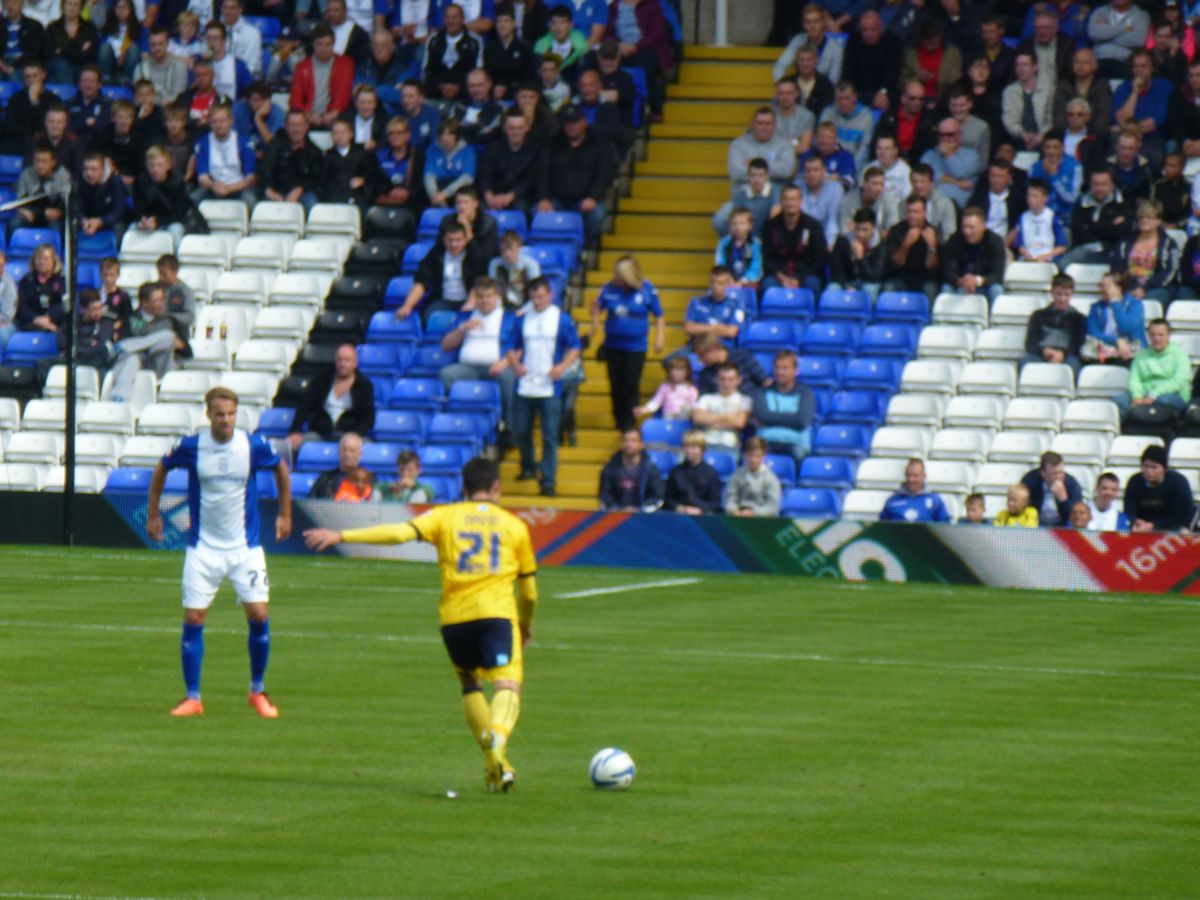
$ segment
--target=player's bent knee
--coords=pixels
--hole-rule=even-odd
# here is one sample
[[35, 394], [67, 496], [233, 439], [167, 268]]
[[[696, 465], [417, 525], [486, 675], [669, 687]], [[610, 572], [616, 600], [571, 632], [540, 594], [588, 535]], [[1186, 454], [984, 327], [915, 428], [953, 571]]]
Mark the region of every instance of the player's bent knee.
[[268, 604], [264, 603], [245, 603], [244, 607], [247, 620], [255, 622], [263, 622], [268, 618], [269, 610]]
[[501, 679], [493, 682], [493, 689], [498, 691], [501, 690], [509, 690], [519, 694], [521, 690], [521, 682], [508, 679]]
[[201, 625], [205, 624], [207, 613], [207, 609], [185, 609], [184, 622], [190, 625]]

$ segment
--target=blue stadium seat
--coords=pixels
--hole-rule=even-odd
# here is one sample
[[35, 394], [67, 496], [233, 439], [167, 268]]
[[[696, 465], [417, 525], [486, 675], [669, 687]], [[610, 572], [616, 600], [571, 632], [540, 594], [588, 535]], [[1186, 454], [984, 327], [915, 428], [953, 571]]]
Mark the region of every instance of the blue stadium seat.
[[399, 454], [406, 447], [399, 443], [377, 441], [364, 444], [360, 465], [377, 476], [394, 477], [396, 473], [396, 461]]
[[394, 85], [380, 85], [375, 88], [379, 102], [391, 113], [396, 115], [399, 111], [401, 106], [401, 93]]
[[16, 284], [19, 282], [29, 270], [29, 264], [28, 257], [21, 259], [13, 259], [10, 254], [6, 267], [6, 271]]
[[841, 457], [809, 456], [801, 463], [797, 480], [798, 486], [806, 488], [828, 488], [834, 490], [851, 490], [854, 485], [856, 466], [852, 460]]
[[416, 378], [437, 378], [442, 368], [455, 362], [457, 353], [442, 351], [440, 347], [427, 345], [419, 348], [414, 356], [408, 369], [408, 374]]
[[299, 472], [314, 472], [318, 473], [337, 467], [339, 463], [337, 442], [327, 441], [312, 441], [302, 445], [295, 458], [295, 469]]
[[430, 421], [426, 439], [431, 443], [450, 445], [460, 445], [472, 448], [472, 452], [478, 452], [487, 434], [491, 429], [491, 418], [485, 413], [456, 413], [445, 412], [435, 414]]
[[370, 379], [372, 383], [374, 395], [375, 404], [377, 408], [386, 407], [390, 400], [393, 379], [376, 376]]
[[283, 438], [289, 434], [295, 414], [295, 409], [284, 407], [274, 407], [264, 410], [260, 416], [255, 434], [269, 438]]
[[524, 240], [527, 234], [527, 224], [525, 215], [517, 210], [493, 210], [486, 213], [496, 222], [497, 234], [501, 236], [508, 232], [517, 232]]
[[64, 105], [68, 104], [78, 93], [78, 88], [72, 84], [59, 83], [51, 84], [45, 84], [46, 89], [56, 95]]
[[109, 85], [101, 85], [101, 96], [111, 104], [113, 101], [122, 100], [133, 102], [134, 98], [133, 92], [130, 87], [122, 85]]
[[19, 177], [24, 165], [22, 156], [15, 154], [5, 154], [0, 156], [0, 184], [11, 185], [15, 184]]
[[921, 292], [893, 292], [885, 291], [878, 296], [874, 312], [874, 321], [880, 322], [884, 321], [908, 323], [920, 325], [926, 324], [929, 319], [929, 299]]
[[390, 409], [402, 409], [435, 413], [441, 409], [443, 398], [443, 390], [441, 382], [435, 378], [426, 378], [411, 376], [396, 379], [392, 386], [391, 396], [388, 405]]
[[798, 380], [806, 384], [811, 388], [837, 388], [841, 382], [841, 370], [840, 360], [827, 356], [803, 356], [798, 358]]
[[799, 319], [806, 322], [812, 319], [814, 314], [813, 292], [806, 288], [795, 288], [771, 287], [764, 292], [760, 308], [760, 313], [762, 317]]
[[122, 467], [111, 470], [102, 493], [109, 495], [127, 495], [144, 496], [148, 491], [153, 469], [136, 467]]
[[275, 43], [281, 31], [281, 23], [279, 19], [273, 16], [257, 16], [245, 15], [245, 20], [259, 31], [264, 45]]
[[[80, 288], [86, 288], [99, 289], [101, 282], [98, 263], [87, 263], [81, 262], [78, 266], [78, 283]], [[8, 268], [11, 272], [11, 263]]]
[[[834, 389], [826, 387], [810, 387], [814, 402], [815, 418], [818, 424], [822, 422], [827, 417], [832, 406], [832, 400]], [[841, 362], [835, 360], [835, 366]]]
[[846, 357], [855, 355], [859, 337], [859, 330], [853, 323], [841, 321], [813, 322], [805, 328], [802, 343], [803, 353]]
[[373, 440], [409, 444], [419, 444], [424, 442], [427, 429], [427, 414], [409, 410], [377, 410], [375, 418], [375, 423], [370, 435]]
[[704, 460], [715, 469], [721, 480], [725, 481], [733, 475], [737, 467], [737, 459], [732, 453], [718, 452], [710, 452], [705, 453]]
[[186, 494], [188, 490], [189, 482], [188, 470], [183, 468], [171, 469], [167, 474], [164, 484], [163, 494]]
[[46, 332], [15, 332], [10, 338], [5, 350], [4, 361], [6, 365], [33, 365], [39, 359], [56, 356], [58, 352], [56, 335]]
[[536, 213], [528, 235], [530, 243], [549, 244], [557, 245], [569, 254], [566, 263], [568, 272], [574, 269], [584, 242], [584, 235], [582, 217], [579, 213], [554, 211]]
[[61, 239], [56, 229], [44, 228], [21, 227], [12, 232], [8, 245], [8, 255], [26, 258], [30, 257], [36, 248], [43, 244], [51, 244], [61, 257], [62, 251]]
[[[15, 191], [9, 187], [0, 187], [0, 204], [6, 204], [15, 199], [16, 199]], [[16, 215], [16, 209], [11, 209], [0, 213], [0, 222], [5, 222]]]
[[841, 506], [839, 496], [835, 491], [825, 488], [791, 488], [784, 493], [781, 510], [781, 514], [788, 517], [822, 519], [836, 519], [840, 514]]
[[418, 241], [411, 244], [406, 248], [403, 257], [401, 275], [411, 275], [415, 274], [420, 263], [429, 252], [432, 247], [432, 241]]
[[114, 234], [110, 231], [100, 231], [92, 235], [80, 233], [77, 238], [76, 251], [80, 262], [97, 262], [106, 257], [118, 258], [118, 245]]
[[859, 357], [848, 362], [842, 379], [842, 386], [847, 389], [882, 391], [892, 393], [898, 388], [901, 364], [898, 360], [863, 357]]
[[461, 498], [462, 492], [461, 479], [458, 474], [442, 475], [431, 475], [423, 471], [421, 478], [435, 490], [435, 502], [442, 503], [455, 502]]
[[909, 326], [897, 323], [885, 323], [883, 324], [873, 324], [864, 329], [858, 349], [859, 353], [866, 356], [897, 358], [906, 361], [914, 355], [916, 348], [916, 337]]
[[472, 456], [471, 448], [455, 445], [441, 445], [431, 444], [423, 447], [418, 451], [423, 474], [460, 476], [462, 465]]
[[730, 299], [743, 309], [748, 317], [752, 320], [759, 318], [759, 311], [757, 295], [755, 289], [749, 286], [733, 286], [728, 289], [728, 295]]
[[369, 377], [385, 377], [394, 378], [404, 373], [410, 362], [414, 352], [410, 346], [403, 344], [372, 343], [357, 345], [358, 369]]
[[394, 310], [402, 305], [413, 285], [413, 278], [409, 276], [397, 276], [390, 279], [386, 287], [383, 306], [384, 310]]
[[676, 464], [677, 460], [675, 453], [669, 450], [661, 449], [663, 450], [649, 450], [645, 451], [649, 457], [655, 464], [664, 479]]
[[691, 428], [690, 422], [685, 420], [672, 420], [657, 418], [652, 418], [645, 421], [642, 426], [642, 434], [645, 444], [656, 449], [676, 447], [681, 447], [684, 433]]
[[291, 489], [293, 498], [304, 498], [308, 497], [318, 477], [318, 473], [306, 472], [293, 472], [291, 475]]
[[764, 319], [750, 324], [742, 333], [741, 346], [754, 352], [788, 350], [795, 351], [799, 345], [799, 337], [796, 323], [790, 320]]
[[637, 66], [623, 66], [622, 70], [630, 75], [635, 87], [635, 95], [631, 123], [634, 128], [639, 128], [644, 124], [646, 107], [648, 102], [648, 92], [645, 71]]
[[796, 462], [792, 456], [783, 454], [767, 454], [764, 459], [764, 465], [773, 472], [780, 481], [781, 485], [785, 489], [794, 485], [796, 480]]
[[439, 310], [430, 315], [425, 327], [425, 333], [422, 339], [422, 344], [426, 345], [439, 346], [445, 334], [452, 329], [459, 313], [449, 310]]
[[[773, 371], [775, 353], [770, 351], [758, 351], [753, 353], [754, 358], [768, 375], [772, 375]], [[693, 364], [693, 373], [699, 371], [699, 367]]]
[[829, 414], [824, 420], [829, 423], [848, 424], [861, 424], [875, 427], [882, 422], [886, 412], [886, 396], [880, 392], [869, 390], [844, 390], [834, 394]]
[[5, 82], [0, 82], [0, 106], [6, 106], [13, 96], [23, 88], [23, 83], [19, 81], [11, 82], [7, 81]]
[[382, 311], [372, 314], [366, 333], [366, 342], [370, 344], [382, 344], [386, 343], [415, 345], [421, 340], [421, 328], [419, 317], [412, 315], [402, 319], [397, 319], [393, 312]]
[[843, 456], [855, 459], [862, 459], [868, 454], [872, 429], [861, 425], [849, 425], [832, 424], [818, 426], [812, 448], [814, 455], [824, 455]]
[[501, 407], [500, 389], [497, 382], [486, 380], [465, 380], [452, 383], [447, 399], [446, 412], [461, 412], [484, 413], [494, 417], [499, 414]]
[[418, 239], [422, 241], [433, 241], [436, 237], [442, 220], [455, 213], [453, 208], [428, 207], [422, 214], [418, 226]]
[[275, 480], [273, 471], [261, 470], [255, 473], [256, 486], [259, 497], [265, 499], [278, 499], [278, 489]]
[[871, 318], [871, 297], [863, 291], [851, 290], [829, 287], [821, 295], [817, 308], [817, 316], [823, 320], [843, 320], [863, 323]]

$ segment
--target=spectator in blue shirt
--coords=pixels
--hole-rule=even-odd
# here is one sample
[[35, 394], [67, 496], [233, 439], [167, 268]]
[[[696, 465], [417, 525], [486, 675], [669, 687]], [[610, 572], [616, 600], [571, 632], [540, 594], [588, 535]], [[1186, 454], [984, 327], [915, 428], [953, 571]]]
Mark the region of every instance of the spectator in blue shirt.
[[922, 460], [914, 458], [908, 461], [905, 471], [905, 479], [901, 489], [889, 497], [880, 515], [880, 521], [915, 522], [951, 522], [950, 516], [942, 499], [937, 493], [926, 491], [926, 471]]
[[438, 130], [438, 141], [430, 146], [426, 156], [424, 170], [424, 186], [432, 206], [446, 207], [458, 189], [473, 184], [475, 175], [476, 163], [475, 151], [462, 140], [462, 127], [456, 119], [448, 119], [441, 123]]
[[1141, 131], [1143, 138], [1142, 150], [1155, 168], [1161, 165], [1166, 123], [1174, 86], [1165, 78], [1155, 77], [1154, 55], [1147, 49], [1137, 49], [1130, 54], [1129, 61], [1131, 76], [1117, 87], [1113, 96], [1113, 125], [1119, 127], [1134, 125]]
[[647, 349], [650, 317], [655, 317], [654, 351], [661, 353], [665, 342], [665, 323], [658, 293], [652, 284], [644, 278], [637, 260], [632, 256], [623, 256], [615, 262], [613, 279], [603, 288], [592, 304], [591, 335], [594, 339], [599, 335], [601, 314], [605, 316], [603, 349], [609, 376], [613, 418], [618, 429], [623, 432], [637, 426], [633, 410], [640, 402], [640, 383]]
[[1111, 272], [1105, 274], [1100, 281], [1100, 298], [1091, 305], [1087, 316], [1086, 339], [1080, 355], [1083, 361], [1129, 365], [1138, 351], [1148, 345], [1145, 328], [1144, 307], [1142, 301], [1129, 292], [1131, 280], [1127, 273], [1115, 274]]
[[99, 67], [95, 65], [86, 65], [81, 68], [77, 84], [79, 92], [66, 104], [69, 120], [69, 130], [86, 143], [109, 124], [110, 116], [110, 104], [101, 93], [102, 76]]
[[216, 104], [209, 113], [210, 133], [202, 137], [196, 145], [196, 173], [197, 187], [192, 193], [192, 199], [197, 204], [206, 199], [240, 198], [251, 208], [256, 201], [256, 157], [248, 139], [233, 130], [232, 110], [227, 104]]
[[423, 151], [433, 143], [436, 139], [440, 117], [435, 107], [425, 101], [425, 94], [423, 86], [418, 80], [413, 79], [405, 82], [401, 90], [401, 111], [409, 123], [412, 143]]
[[730, 269], [735, 285], [756, 287], [763, 276], [763, 261], [762, 242], [754, 233], [753, 212], [743, 207], [733, 209], [729, 223], [729, 233], [720, 240], [715, 252], [715, 264]]
[[838, 144], [837, 125], [832, 122], [823, 122], [817, 126], [812, 148], [799, 156], [799, 163], [802, 168], [808, 158], [816, 157], [821, 160], [830, 176], [841, 184], [845, 190], [855, 186], [857, 169], [854, 156]]
[[752, 421], [757, 428], [757, 436], [765, 440], [769, 453], [790, 455], [799, 464], [811, 451], [812, 422], [815, 408], [814, 397], [809, 387], [797, 380], [797, 356], [791, 350], [781, 350], [775, 354], [773, 370], [775, 378], [771, 384], [757, 389], [753, 396]]
[[715, 334], [729, 347], [736, 347], [743, 326], [747, 323], [746, 310], [728, 293], [733, 284], [733, 273], [725, 266], [717, 265], [710, 270], [710, 290], [708, 294], [690, 299], [685, 315], [684, 330], [690, 340], [705, 334]]
[[827, 247], [833, 247], [840, 233], [840, 210], [844, 192], [842, 184], [830, 177], [819, 158], [810, 156], [803, 163], [802, 199], [801, 210], [822, 225]]
[[937, 146], [926, 151], [919, 160], [932, 168], [938, 189], [960, 209], [967, 204], [984, 164], [974, 149], [963, 146], [960, 123], [952, 118], [944, 118], [937, 126]]
[[284, 125], [285, 117], [284, 110], [272, 102], [270, 88], [263, 82], [255, 82], [247, 87], [244, 99], [238, 101], [233, 104], [234, 127], [237, 133], [247, 139], [258, 157], [262, 158], [266, 146]]
[[1029, 170], [1029, 180], [1042, 179], [1051, 186], [1049, 206], [1062, 221], [1067, 221], [1082, 191], [1083, 167], [1077, 160], [1064, 154], [1064, 135], [1060, 129], [1052, 129], [1043, 138], [1041, 159]]

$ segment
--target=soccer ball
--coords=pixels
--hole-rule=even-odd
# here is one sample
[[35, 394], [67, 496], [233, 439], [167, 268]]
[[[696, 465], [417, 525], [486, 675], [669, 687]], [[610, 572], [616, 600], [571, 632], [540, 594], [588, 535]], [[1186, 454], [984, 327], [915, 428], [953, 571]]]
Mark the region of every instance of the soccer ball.
[[624, 790], [629, 788], [635, 776], [635, 765], [629, 754], [618, 748], [605, 748], [596, 753], [589, 764], [589, 775], [596, 789], [615, 790]]

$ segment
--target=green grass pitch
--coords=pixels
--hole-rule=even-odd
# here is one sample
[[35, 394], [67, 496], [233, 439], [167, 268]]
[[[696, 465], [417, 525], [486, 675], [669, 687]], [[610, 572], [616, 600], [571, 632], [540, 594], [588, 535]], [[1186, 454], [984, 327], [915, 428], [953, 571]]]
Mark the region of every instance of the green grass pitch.
[[[564, 598], [559, 595], [681, 577], [681, 573], [543, 570], [535, 645], [528, 651], [522, 717], [510, 751], [520, 779], [514, 795], [488, 796], [436, 629], [437, 572], [432, 566], [320, 558], [271, 558], [273, 647], [267, 685], [283, 716], [259, 721], [246, 705], [245, 625], [226, 586], [209, 618], [203, 719], [171, 720], [167, 711], [182, 695], [178, 659], [180, 555], [6, 547], [0, 558], [0, 897], [622, 897], [1196, 897], [1200, 826], [1200, 604], [1186, 601], [911, 586], [853, 586], [769, 577], [699, 575], [697, 583]], [[637, 781], [627, 794], [597, 792], [585, 776], [590, 755], [606, 745], [622, 745], [638, 762]]]

